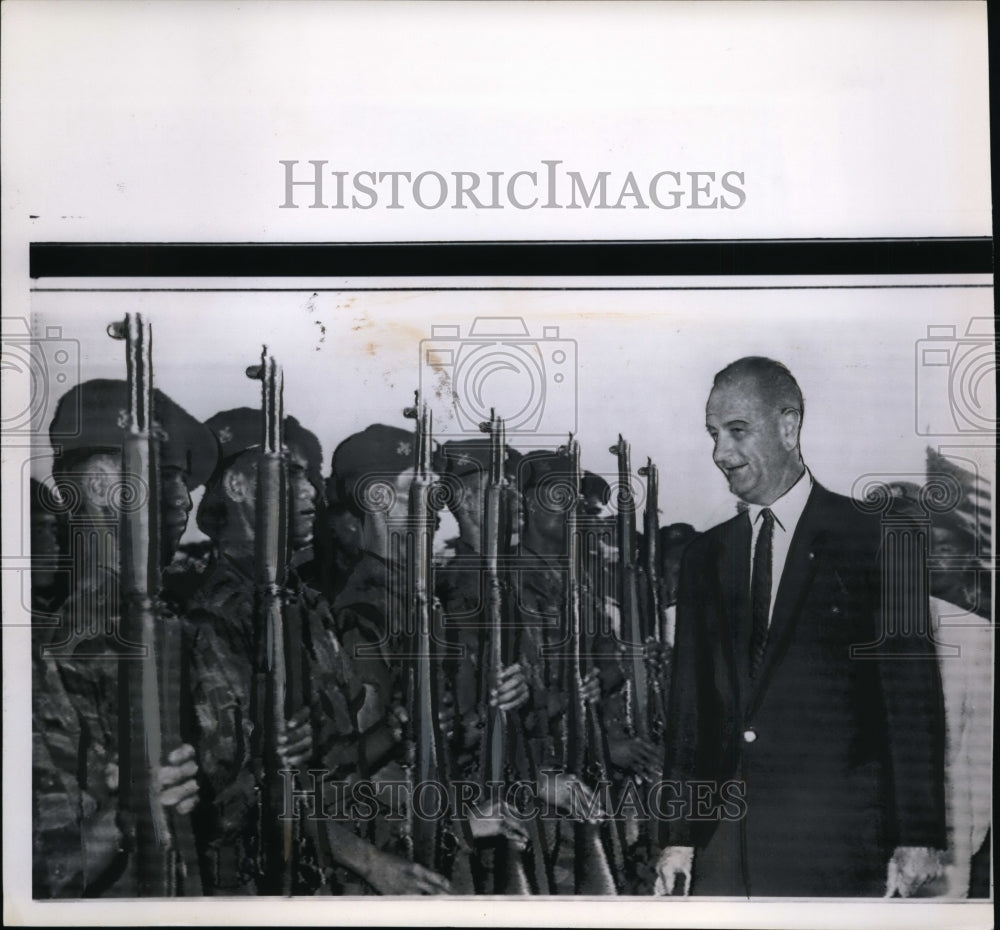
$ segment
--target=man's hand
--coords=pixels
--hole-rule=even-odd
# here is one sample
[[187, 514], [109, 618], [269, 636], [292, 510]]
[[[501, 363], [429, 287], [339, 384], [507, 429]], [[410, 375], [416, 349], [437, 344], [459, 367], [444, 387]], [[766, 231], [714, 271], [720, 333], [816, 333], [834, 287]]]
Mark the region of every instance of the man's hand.
[[312, 732], [309, 720], [309, 709], [303, 706], [286, 724], [286, 731], [278, 737], [278, 751], [283, 767], [287, 769], [300, 769], [308, 763], [311, 758], [313, 750]]
[[502, 667], [498, 677], [497, 686], [490, 692], [490, 705], [496, 707], [505, 712], [514, 710], [526, 703], [530, 695], [530, 691], [525, 673], [519, 662], [510, 666]]
[[590, 704], [596, 704], [601, 698], [601, 691], [600, 672], [597, 667], [592, 667], [583, 678], [581, 682], [581, 695], [585, 703]]
[[661, 853], [656, 866], [657, 876], [654, 887], [654, 896], [670, 896], [674, 894], [674, 888], [678, 878], [683, 878], [680, 894], [686, 897], [690, 894], [692, 872], [694, 856], [694, 847], [668, 846]]
[[105, 783], [108, 789], [112, 794], [117, 793], [119, 786], [119, 767], [117, 761], [111, 761], [106, 764], [104, 771], [105, 779]]
[[166, 765], [160, 767], [157, 774], [157, 786], [161, 804], [166, 808], [174, 807], [179, 814], [189, 814], [198, 803], [198, 788], [196, 777], [198, 770], [194, 748], [188, 744], [182, 744], [168, 755]]
[[416, 863], [411, 862], [390, 853], [379, 851], [374, 854], [372, 865], [365, 877], [380, 895], [417, 895], [450, 894], [452, 890], [450, 883], [441, 875]]
[[515, 818], [506, 804], [502, 801], [491, 805], [485, 813], [477, 812], [470, 817], [469, 824], [474, 839], [479, 840], [497, 836], [502, 836], [511, 841], [521, 850], [525, 849], [528, 841], [528, 835], [524, 825]]
[[888, 865], [887, 875], [886, 898], [894, 897], [897, 893], [902, 898], [911, 897], [924, 885], [941, 876], [944, 870], [943, 855], [939, 850], [927, 847], [897, 847]]
[[608, 746], [611, 761], [617, 768], [638, 775], [651, 785], [661, 779], [662, 765], [661, 752], [648, 742], [637, 738], [623, 738], [621, 739], [609, 739]]

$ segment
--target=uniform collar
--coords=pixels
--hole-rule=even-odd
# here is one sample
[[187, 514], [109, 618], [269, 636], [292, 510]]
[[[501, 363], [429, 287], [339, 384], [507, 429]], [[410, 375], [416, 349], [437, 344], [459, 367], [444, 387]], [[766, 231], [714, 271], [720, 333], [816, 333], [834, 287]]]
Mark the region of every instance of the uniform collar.
[[[808, 468], [804, 468], [803, 472], [793, 486], [780, 497], [767, 507], [772, 513], [777, 524], [787, 533], [793, 532], [804, 510], [813, 486], [813, 479]], [[749, 504], [747, 509], [752, 527], [755, 526], [761, 512], [765, 507], [759, 504]]]

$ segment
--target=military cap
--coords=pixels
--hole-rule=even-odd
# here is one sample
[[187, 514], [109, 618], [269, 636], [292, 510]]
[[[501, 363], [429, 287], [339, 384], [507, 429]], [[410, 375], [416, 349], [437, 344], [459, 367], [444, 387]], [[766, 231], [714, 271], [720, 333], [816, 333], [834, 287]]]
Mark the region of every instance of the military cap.
[[518, 467], [518, 472], [520, 487], [523, 492], [537, 487], [544, 482], [564, 482], [569, 480], [571, 475], [571, 463], [569, 458], [563, 451], [534, 450], [521, 457]]
[[[59, 401], [49, 431], [55, 457], [55, 471], [87, 454], [122, 452], [128, 405], [128, 384], [123, 380], [95, 379], [74, 386]], [[159, 389], [155, 389], [153, 401], [155, 422], [161, 432], [160, 463], [162, 467], [179, 467], [185, 474], [185, 482], [190, 489], [205, 484], [215, 468], [219, 454], [218, 444], [212, 431], [188, 413]]]
[[399, 475], [415, 465], [414, 434], [402, 428], [381, 424], [372, 424], [362, 431], [350, 436], [338, 445], [332, 456], [331, 477], [337, 487], [335, 497], [342, 501], [353, 501], [354, 491], [358, 481], [372, 474]]
[[[490, 442], [488, 438], [444, 442], [440, 448], [436, 468], [439, 473], [453, 475], [460, 478], [478, 472], [488, 475], [490, 464]], [[522, 458], [521, 453], [507, 445], [505, 451], [505, 472], [508, 477], [516, 476], [518, 463]]]
[[[236, 457], [252, 448], [260, 446], [262, 438], [261, 412], [259, 408], [239, 407], [217, 413], [208, 419], [205, 424], [217, 436], [222, 452], [220, 471], [229, 465]], [[305, 458], [307, 472], [312, 483], [319, 489], [321, 485], [322, 451], [319, 439], [293, 416], [287, 415], [284, 421], [284, 440], [285, 446], [298, 452]]]
[[581, 492], [583, 496], [587, 498], [594, 497], [599, 499], [603, 504], [607, 504], [610, 500], [611, 492], [610, 486], [606, 480], [601, 476], [595, 473], [588, 471], [584, 471], [581, 481]]

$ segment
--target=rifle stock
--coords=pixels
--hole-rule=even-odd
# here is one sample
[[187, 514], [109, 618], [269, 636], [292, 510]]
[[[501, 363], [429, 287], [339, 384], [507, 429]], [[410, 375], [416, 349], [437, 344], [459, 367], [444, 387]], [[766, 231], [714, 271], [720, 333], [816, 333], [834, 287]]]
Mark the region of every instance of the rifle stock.
[[[122, 640], [142, 645], [142, 657], [122, 655], [118, 674], [120, 809], [123, 829], [130, 842], [136, 889], [138, 895], [165, 897], [201, 894], [200, 876], [193, 833], [189, 818], [165, 809], [159, 798], [158, 769], [164, 762], [164, 747], [175, 748], [181, 744], [180, 699], [181, 642], [178, 618], [166, 614], [157, 603], [160, 586], [160, 509], [159, 436], [155, 425], [151, 326], [137, 314], [127, 314], [124, 321], [108, 326], [110, 337], [125, 341], [128, 395], [122, 466], [123, 488], [121, 518]], [[139, 506], [125, 506], [129, 499], [141, 502]]]

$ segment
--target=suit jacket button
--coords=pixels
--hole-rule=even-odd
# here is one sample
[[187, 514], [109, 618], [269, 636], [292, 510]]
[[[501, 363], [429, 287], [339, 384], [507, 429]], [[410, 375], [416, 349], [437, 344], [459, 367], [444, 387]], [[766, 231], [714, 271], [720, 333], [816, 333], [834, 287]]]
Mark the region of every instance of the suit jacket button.
[[757, 739], [757, 735], [756, 731], [752, 728], [748, 728], [742, 734], [744, 742], [749, 743], [754, 743]]

